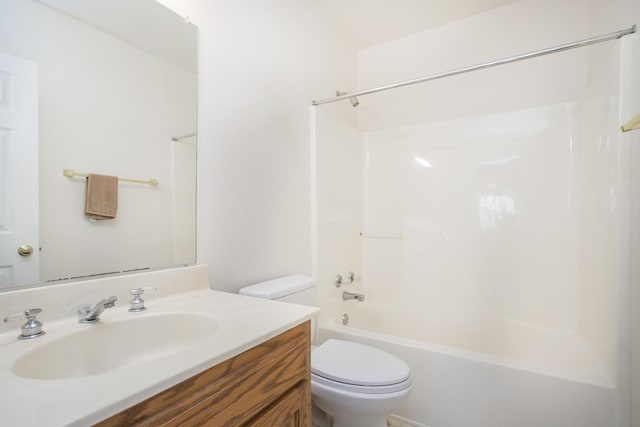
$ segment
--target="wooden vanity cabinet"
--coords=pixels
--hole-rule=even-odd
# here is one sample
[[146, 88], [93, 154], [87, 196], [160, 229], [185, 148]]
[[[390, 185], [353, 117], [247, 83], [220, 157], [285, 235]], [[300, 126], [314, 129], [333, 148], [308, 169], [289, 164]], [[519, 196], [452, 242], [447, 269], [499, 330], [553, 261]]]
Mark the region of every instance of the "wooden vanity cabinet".
[[276, 426], [307, 427], [311, 425], [310, 376], [310, 322], [306, 322], [170, 388], [101, 422], [96, 426], [257, 426], [272, 427]]

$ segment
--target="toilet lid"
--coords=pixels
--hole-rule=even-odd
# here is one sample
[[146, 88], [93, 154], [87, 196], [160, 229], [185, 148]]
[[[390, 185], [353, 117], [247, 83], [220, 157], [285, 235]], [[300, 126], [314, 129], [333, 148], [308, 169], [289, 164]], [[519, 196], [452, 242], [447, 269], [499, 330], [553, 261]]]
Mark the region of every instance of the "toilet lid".
[[409, 367], [404, 361], [393, 355], [372, 347], [356, 343], [333, 339], [329, 339], [312, 352], [311, 370], [313, 374], [338, 382], [360, 386], [385, 386], [404, 382], [409, 379], [410, 373]]

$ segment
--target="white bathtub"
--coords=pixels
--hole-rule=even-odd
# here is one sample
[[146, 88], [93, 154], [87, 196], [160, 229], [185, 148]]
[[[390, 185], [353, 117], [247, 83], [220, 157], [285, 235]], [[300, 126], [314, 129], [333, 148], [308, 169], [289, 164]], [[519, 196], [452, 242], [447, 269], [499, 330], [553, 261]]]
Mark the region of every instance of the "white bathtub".
[[499, 319], [484, 319], [476, 325], [492, 325], [473, 334], [457, 328], [443, 319], [434, 327], [409, 328], [404, 325], [415, 325], [400, 312], [365, 302], [345, 304], [343, 312], [349, 314], [349, 324], [344, 326], [340, 317], [321, 324], [319, 332], [321, 342], [332, 337], [371, 345], [388, 351], [404, 359], [412, 367], [413, 391], [408, 403], [397, 411], [398, 415], [432, 427], [601, 427], [615, 425], [615, 390], [604, 372], [596, 352], [580, 337], [566, 333], [533, 328]]

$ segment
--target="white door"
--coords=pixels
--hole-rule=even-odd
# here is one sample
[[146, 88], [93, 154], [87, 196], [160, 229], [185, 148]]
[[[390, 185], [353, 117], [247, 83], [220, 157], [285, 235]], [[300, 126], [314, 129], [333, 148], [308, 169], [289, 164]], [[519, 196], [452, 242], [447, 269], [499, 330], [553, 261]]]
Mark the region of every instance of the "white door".
[[39, 246], [38, 161], [38, 110], [37, 63], [5, 54], [0, 52], [0, 288], [20, 284], [39, 282]]

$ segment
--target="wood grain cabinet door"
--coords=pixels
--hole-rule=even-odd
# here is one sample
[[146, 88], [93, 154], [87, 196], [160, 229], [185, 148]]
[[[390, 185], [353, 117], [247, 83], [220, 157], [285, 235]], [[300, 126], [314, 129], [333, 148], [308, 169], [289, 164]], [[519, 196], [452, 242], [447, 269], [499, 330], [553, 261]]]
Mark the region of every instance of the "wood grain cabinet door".
[[311, 426], [311, 416], [309, 394], [307, 390], [308, 382], [303, 382], [291, 390], [248, 425], [254, 427], [272, 427], [276, 426], [285, 427], [307, 427]]

